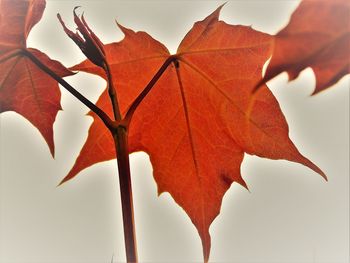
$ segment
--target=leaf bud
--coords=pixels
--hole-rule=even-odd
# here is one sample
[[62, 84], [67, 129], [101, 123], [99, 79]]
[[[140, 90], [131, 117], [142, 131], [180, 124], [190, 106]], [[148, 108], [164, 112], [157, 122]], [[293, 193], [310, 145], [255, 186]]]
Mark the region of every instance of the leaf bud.
[[88, 59], [96, 65], [104, 68], [106, 63], [105, 52], [103, 47], [103, 43], [100, 40], [90, 28], [86, 22], [83, 15], [79, 18], [75, 11], [79, 7], [75, 7], [73, 11], [74, 17], [74, 21], [77, 26], [77, 32], [75, 33], [67, 28], [60, 15], [61, 14], [56, 14], [63, 28], [66, 33], [77, 45], [85, 55]]

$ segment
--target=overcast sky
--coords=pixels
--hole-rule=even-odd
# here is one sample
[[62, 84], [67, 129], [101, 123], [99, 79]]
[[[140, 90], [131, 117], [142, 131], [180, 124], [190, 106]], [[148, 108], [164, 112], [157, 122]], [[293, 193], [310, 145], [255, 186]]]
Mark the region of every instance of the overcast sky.
[[[328, 184], [317, 174], [301, 165], [284, 161], [274, 161], [246, 155], [242, 167], [242, 174], [250, 188], [250, 192], [234, 183], [224, 198], [221, 213], [211, 226], [212, 243], [211, 262], [263, 263], [272, 262], [314, 263], [319, 262], [345, 263], [349, 261], [349, 77], [344, 78], [332, 88], [314, 97], [310, 97], [315, 83], [311, 69], [306, 69], [295, 82], [288, 83], [285, 73], [270, 82], [269, 86], [279, 101], [290, 127], [290, 136], [301, 152], [323, 169], [329, 178]], [[91, 118], [86, 116], [87, 108], [62, 89], [63, 111], [59, 112], [54, 128], [55, 133], [56, 159], [52, 159], [46, 143], [37, 130], [22, 117], [12, 112], [1, 113], [0, 119], [0, 263], [40, 262], [44, 263], [111, 262], [112, 256], [115, 262], [125, 261], [118, 181], [116, 175], [116, 160], [98, 164], [80, 173], [77, 178], [58, 188], [56, 186], [71, 168], [86, 138]], [[69, 67], [85, 58], [70, 39], [66, 37], [56, 18], [59, 11], [69, 27], [73, 28], [72, 9], [79, 4], [94, 32], [106, 43], [121, 40], [123, 36], [114, 23], [115, 18], [122, 24], [135, 30], [144, 30], [163, 43], [174, 53], [178, 45], [195, 21], [201, 20], [213, 11], [222, 1], [60, 1], [50, 0], [42, 20], [32, 31], [29, 37], [28, 46], [37, 48]], [[148, 156], [144, 153], [136, 153], [131, 155], [131, 164], [134, 193], [137, 239], [140, 262], [196, 262], [202, 260], [201, 242], [195, 228], [186, 214], [167, 193], [158, 197]], [[252, 25], [255, 29], [274, 34], [286, 24], [298, 1], [272, 1], [229, 1], [223, 9], [221, 19], [232, 24]], [[66, 79], [90, 99], [95, 101], [105, 86], [105, 82], [96, 76], [81, 73]]]

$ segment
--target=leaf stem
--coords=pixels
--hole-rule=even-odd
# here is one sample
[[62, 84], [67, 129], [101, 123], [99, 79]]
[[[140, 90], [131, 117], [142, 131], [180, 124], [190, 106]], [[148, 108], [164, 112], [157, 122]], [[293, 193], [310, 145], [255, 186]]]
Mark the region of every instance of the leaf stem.
[[127, 262], [129, 263], [133, 263], [137, 262], [137, 251], [135, 230], [134, 215], [133, 204], [132, 189], [130, 173], [129, 153], [128, 146], [128, 137], [127, 130], [124, 126], [119, 126], [112, 132], [115, 144], [117, 154], [117, 158], [119, 175], [119, 180], [121, 199], [122, 207], [123, 223], [126, 254]]
[[144, 89], [138, 96], [131, 105], [128, 110], [124, 118], [124, 122], [125, 122], [127, 126], [130, 122], [134, 113], [139, 105], [150, 91], [165, 71], [169, 65], [173, 62], [176, 62], [178, 58], [177, 57], [176, 55], [172, 55], [167, 58], [163, 64]]
[[25, 49], [24, 49], [20, 52], [27, 57], [42, 70], [47, 74], [57, 81], [59, 83], [68, 91], [75, 97], [92, 111], [103, 121], [106, 126], [110, 129], [115, 126], [113, 122], [105, 112], [89, 100], [79, 92], [61, 77], [59, 76], [47, 66], [44, 64], [35, 56], [32, 53]]

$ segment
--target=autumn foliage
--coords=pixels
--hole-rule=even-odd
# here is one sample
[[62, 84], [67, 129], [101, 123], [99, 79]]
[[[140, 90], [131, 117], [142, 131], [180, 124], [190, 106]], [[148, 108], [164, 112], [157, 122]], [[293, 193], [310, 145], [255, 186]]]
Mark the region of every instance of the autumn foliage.
[[60, 63], [51, 59], [45, 54], [33, 48], [27, 48], [26, 43], [27, 36], [34, 25], [40, 20], [45, 8], [45, 1], [18, 1], [2, 0], [0, 8], [0, 63], [0, 112], [10, 111], [14, 111], [20, 114], [30, 121], [38, 129], [45, 139], [50, 149], [52, 155], [54, 155], [53, 126], [57, 113], [61, 109], [60, 100], [60, 94], [58, 83], [42, 71], [26, 56], [27, 52], [32, 54], [39, 59], [59, 76], [65, 76], [73, 74]]
[[[60, 77], [71, 75], [73, 71], [82, 71], [98, 75], [105, 79], [108, 85], [89, 114], [94, 120], [89, 130], [88, 137], [73, 167], [61, 183], [71, 180], [84, 169], [96, 163], [117, 158], [113, 128], [122, 125], [127, 130], [128, 152], [144, 151], [149, 154], [159, 194], [169, 192], [174, 199], [186, 212], [197, 229], [202, 241], [204, 260], [208, 262], [210, 251], [210, 225], [220, 212], [222, 198], [234, 181], [247, 188], [240, 171], [245, 153], [271, 159], [284, 159], [305, 165], [326, 179], [326, 175], [314, 164], [300, 153], [288, 136], [288, 126], [278, 102], [265, 83], [283, 71], [287, 71], [290, 79], [295, 79], [304, 68], [311, 67], [315, 73], [317, 82], [314, 94], [330, 87], [349, 72], [350, 36], [350, 3], [344, 0], [328, 1], [303, 1], [293, 14], [288, 25], [274, 36], [244, 26], [227, 24], [219, 19], [221, 6], [205, 19], [196, 23], [183, 39], [175, 55], [170, 54], [166, 47], [145, 32], [137, 32], [119, 25], [126, 38], [121, 41], [104, 45], [93, 32], [83, 17], [73, 16], [79, 32], [75, 33], [65, 26], [63, 19], [59, 16], [63, 29], [85, 54], [88, 59], [68, 69], [38, 50], [26, 47], [26, 39], [31, 29], [40, 19], [45, 7], [45, 0], [0, 0], [0, 112], [15, 111], [29, 120], [42, 134], [54, 155], [53, 124], [60, 108], [60, 95], [57, 79], [53, 79], [49, 71]], [[262, 71], [264, 64], [272, 56], [264, 78]], [[111, 93], [116, 94], [117, 100], [111, 103]]]
[[322, 0], [318, 1], [303, 1], [291, 17], [289, 24], [278, 33], [274, 38], [274, 53], [263, 81], [268, 81], [283, 71], [287, 71], [290, 80], [297, 78], [300, 72], [307, 67], [311, 67], [315, 74], [316, 78], [316, 86], [314, 94], [319, 92], [335, 84], [344, 76], [350, 73], [350, 17], [349, 13], [350, 7], [350, 2], [342, 0]]

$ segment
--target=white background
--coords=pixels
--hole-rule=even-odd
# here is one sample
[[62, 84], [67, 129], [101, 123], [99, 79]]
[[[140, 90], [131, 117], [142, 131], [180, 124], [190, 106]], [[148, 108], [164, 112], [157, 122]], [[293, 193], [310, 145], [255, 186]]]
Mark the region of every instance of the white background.
[[[301, 152], [322, 168], [329, 177], [328, 183], [306, 167], [284, 161], [273, 161], [246, 155], [242, 168], [242, 174], [250, 189], [250, 193], [234, 183], [224, 198], [221, 213], [211, 226], [212, 243], [211, 262], [311, 262], [323, 262], [342, 263], [349, 262], [349, 77], [343, 78], [338, 84], [316, 96], [310, 97], [315, 81], [311, 69], [306, 69], [297, 80], [288, 84], [285, 73], [269, 83], [281, 106], [290, 126], [290, 136]], [[12, 112], [1, 113], [0, 119], [0, 263], [53, 262], [111, 262], [112, 256], [115, 262], [125, 261], [121, 220], [121, 212], [116, 173], [116, 161], [101, 163], [83, 171], [73, 180], [61, 187], [55, 188], [72, 166], [87, 136], [87, 130], [93, 119], [86, 116], [87, 108], [62, 89], [62, 103], [64, 111], [59, 112], [54, 126], [56, 150], [55, 161], [51, 156], [44, 140], [36, 129], [22, 117]], [[201, 20], [223, 2], [213, 1], [48, 1], [42, 21], [33, 29], [27, 45], [38, 48], [67, 66], [80, 62], [84, 57], [70, 39], [66, 37], [56, 18], [56, 13], [60, 12], [67, 25], [73, 28], [72, 10], [74, 6], [81, 5], [87, 20], [98, 36], [106, 43], [122, 40], [123, 35], [113, 22], [115, 18], [122, 24], [135, 30], [144, 30], [163, 43], [174, 53], [179, 43], [195, 21]], [[131, 161], [139, 258], [140, 262], [195, 262], [203, 260], [200, 240], [195, 228], [183, 210], [175, 204], [168, 193], [158, 197], [150, 163], [146, 153], [136, 153], [131, 155]], [[272, 1], [229, 1], [223, 9], [221, 19], [232, 24], [252, 25], [256, 29], [273, 34], [286, 24], [298, 1]], [[96, 76], [81, 73], [66, 79], [90, 99], [96, 101], [105, 86], [105, 82]]]

